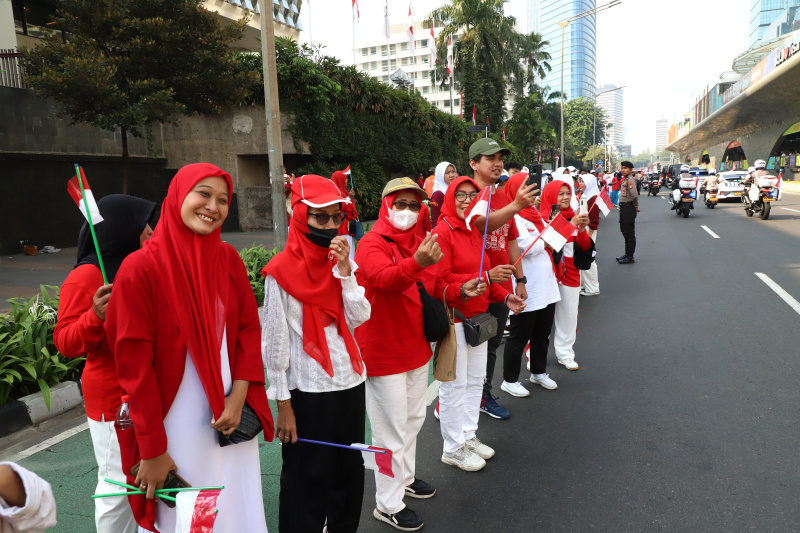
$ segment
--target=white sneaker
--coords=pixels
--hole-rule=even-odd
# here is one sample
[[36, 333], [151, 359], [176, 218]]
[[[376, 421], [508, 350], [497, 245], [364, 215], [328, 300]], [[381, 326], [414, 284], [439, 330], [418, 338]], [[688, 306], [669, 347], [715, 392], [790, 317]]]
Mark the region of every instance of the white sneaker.
[[532, 383], [538, 384], [547, 389], [552, 390], [557, 389], [557, 383], [551, 379], [548, 374], [532, 374], [529, 380]]
[[574, 371], [579, 370], [579, 366], [578, 365], [574, 360], [575, 359], [565, 359], [563, 360], [559, 360], [558, 362], [569, 370], [573, 370]]
[[589, 292], [582, 290], [580, 293], [581, 296], [596, 296], [600, 294], [600, 291], [594, 292]]
[[530, 393], [520, 382], [510, 383], [503, 381], [500, 389], [511, 395], [517, 397], [526, 397], [530, 395]]
[[486, 463], [484, 459], [471, 451], [470, 451], [465, 442], [452, 456], [444, 452], [440, 460], [445, 464], [455, 466], [465, 471], [478, 471], [485, 467]]
[[488, 446], [482, 443], [477, 437], [473, 437], [465, 442], [466, 447], [472, 452], [477, 455], [484, 460], [492, 458], [495, 454], [495, 450]]

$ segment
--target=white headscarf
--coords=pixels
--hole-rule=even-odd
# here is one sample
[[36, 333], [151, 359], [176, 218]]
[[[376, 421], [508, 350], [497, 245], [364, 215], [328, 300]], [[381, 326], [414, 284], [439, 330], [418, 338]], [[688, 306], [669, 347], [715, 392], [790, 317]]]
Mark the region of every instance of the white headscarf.
[[444, 180], [444, 175], [446, 170], [449, 166], [453, 166], [457, 173], [456, 166], [451, 163], [445, 161], [438, 164], [435, 169], [435, 179], [433, 192], [440, 191], [445, 193], [448, 187], [448, 186]]
[[582, 176], [581, 175], [582, 180], [586, 185], [582, 198], [590, 199], [595, 196], [599, 195], [599, 190], [597, 177], [592, 174], [587, 174]]

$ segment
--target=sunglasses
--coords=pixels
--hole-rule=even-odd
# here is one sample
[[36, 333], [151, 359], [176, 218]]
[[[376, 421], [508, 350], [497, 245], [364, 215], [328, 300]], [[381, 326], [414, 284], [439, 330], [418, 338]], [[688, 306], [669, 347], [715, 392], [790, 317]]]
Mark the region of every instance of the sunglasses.
[[414, 202], [410, 202], [402, 201], [395, 201], [392, 205], [398, 209], [402, 211], [402, 210], [409, 209], [413, 212], [419, 212], [421, 208], [421, 204]]
[[322, 226], [326, 225], [331, 218], [337, 227], [346, 219], [346, 215], [343, 213], [337, 213], [333, 215], [330, 215], [326, 213], [308, 213], [308, 217], [314, 217], [318, 225]]
[[472, 200], [479, 194], [476, 190], [476, 192], [469, 193], [469, 194], [464, 191], [457, 191], [455, 194], [455, 199], [459, 201], [463, 201], [468, 198]]

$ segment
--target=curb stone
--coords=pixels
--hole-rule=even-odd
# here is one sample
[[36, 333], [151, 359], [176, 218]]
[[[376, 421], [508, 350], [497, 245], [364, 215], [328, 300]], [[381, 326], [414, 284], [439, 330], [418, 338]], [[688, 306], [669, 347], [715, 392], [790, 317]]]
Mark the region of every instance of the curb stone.
[[0, 424], [0, 437], [5, 437], [33, 424], [24, 403], [18, 400], [16, 400], [0, 406], [0, 420], [2, 420], [2, 424]]
[[32, 425], [37, 425], [81, 405], [83, 400], [80, 388], [76, 381], [67, 381], [51, 387], [51, 407], [48, 411], [41, 393], [37, 392], [0, 406], [0, 418], [3, 422], [0, 426], [0, 437], [7, 436], [19, 430]]

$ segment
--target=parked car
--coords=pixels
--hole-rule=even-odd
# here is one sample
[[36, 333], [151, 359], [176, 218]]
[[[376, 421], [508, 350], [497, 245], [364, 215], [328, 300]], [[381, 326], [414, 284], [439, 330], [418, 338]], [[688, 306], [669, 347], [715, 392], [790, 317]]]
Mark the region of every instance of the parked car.
[[741, 202], [741, 198], [744, 188], [742, 184], [743, 181], [747, 175], [747, 171], [730, 171], [720, 173], [721, 183], [720, 181], [718, 192], [718, 200], [722, 200], [732, 198], [737, 199]]

